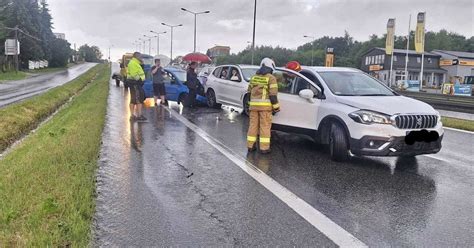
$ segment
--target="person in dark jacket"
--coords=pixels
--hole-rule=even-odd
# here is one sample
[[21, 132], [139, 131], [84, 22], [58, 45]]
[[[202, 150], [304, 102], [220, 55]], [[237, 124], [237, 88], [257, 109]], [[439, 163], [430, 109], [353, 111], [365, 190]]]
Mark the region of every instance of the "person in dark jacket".
[[197, 91], [200, 85], [200, 83], [197, 77], [197, 72], [196, 74], [195, 70], [198, 64], [197, 62], [191, 62], [188, 67], [187, 74], [187, 79], [186, 84], [189, 90], [184, 106], [194, 107], [195, 106], [195, 102]]

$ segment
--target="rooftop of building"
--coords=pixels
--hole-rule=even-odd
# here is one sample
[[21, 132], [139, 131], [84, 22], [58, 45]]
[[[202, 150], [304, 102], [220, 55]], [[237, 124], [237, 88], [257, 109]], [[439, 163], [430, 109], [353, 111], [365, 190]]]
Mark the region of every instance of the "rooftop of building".
[[474, 53], [470, 52], [455, 51], [443, 50], [434, 50], [431, 52], [442, 56], [448, 55], [448, 56], [461, 58], [474, 59]]

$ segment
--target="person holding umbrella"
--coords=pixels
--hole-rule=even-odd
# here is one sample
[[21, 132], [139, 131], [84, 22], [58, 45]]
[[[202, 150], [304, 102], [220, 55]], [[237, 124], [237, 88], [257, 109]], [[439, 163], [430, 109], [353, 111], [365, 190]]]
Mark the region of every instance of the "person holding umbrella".
[[197, 73], [195, 71], [196, 67], [197, 69], [198, 63], [194, 61], [188, 65], [186, 86], [188, 87], [189, 91], [184, 106], [194, 107], [195, 106], [195, 102], [197, 91], [199, 87], [200, 83], [197, 77]]

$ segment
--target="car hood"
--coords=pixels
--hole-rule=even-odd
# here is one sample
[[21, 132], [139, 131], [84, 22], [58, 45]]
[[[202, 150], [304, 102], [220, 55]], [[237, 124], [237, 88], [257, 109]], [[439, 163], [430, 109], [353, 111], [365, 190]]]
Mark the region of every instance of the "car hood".
[[421, 113], [428, 114], [436, 114], [436, 111], [429, 105], [423, 102], [416, 100], [412, 98], [401, 96], [336, 96], [336, 101], [340, 103], [361, 109], [374, 111], [390, 115], [399, 114]]

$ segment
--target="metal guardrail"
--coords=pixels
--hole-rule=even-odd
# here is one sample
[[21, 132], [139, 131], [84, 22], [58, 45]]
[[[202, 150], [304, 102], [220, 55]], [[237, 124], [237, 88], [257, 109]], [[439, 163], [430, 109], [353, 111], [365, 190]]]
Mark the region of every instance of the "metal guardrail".
[[447, 95], [430, 93], [420, 92], [400, 91], [396, 91], [400, 94], [404, 96], [414, 98], [421, 101], [425, 102], [438, 109], [445, 110], [474, 114], [474, 96], [463, 96]]

